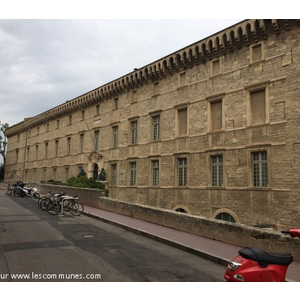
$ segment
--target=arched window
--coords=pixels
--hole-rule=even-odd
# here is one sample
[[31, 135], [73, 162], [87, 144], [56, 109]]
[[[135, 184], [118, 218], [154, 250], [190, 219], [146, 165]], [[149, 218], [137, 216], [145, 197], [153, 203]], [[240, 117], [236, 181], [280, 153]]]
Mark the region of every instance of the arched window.
[[235, 222], [233, 223], [237, 222], [235, 220], [230, 214], [226, 213], [219, 213], [216, 217], [216, 219], [221, 220], [227, 221], [230, 222]]
[[188, 212], [184, 209], [182, 208], [177, 208], [175, 211], [177, 212], [186, 213]]
[[93, 179], [97, 180], [98, 174], [98, 165], [96, 164], [94, 164], [93, 169]]

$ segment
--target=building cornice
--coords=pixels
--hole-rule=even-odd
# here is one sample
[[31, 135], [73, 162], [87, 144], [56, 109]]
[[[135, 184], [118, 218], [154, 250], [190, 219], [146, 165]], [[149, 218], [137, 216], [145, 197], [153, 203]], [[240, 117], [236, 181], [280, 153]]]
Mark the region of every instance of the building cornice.
[[179, 73], [188, 69], [234, 52], [244, 47], [248, 47], [263, 40], [267, 40], [270, 35], [279, 35], [281, 32], [290, 30], [300, 26], [300, 20], [266, 19], [258, 20], [246, 20], [221, 31], [162, 58], [145, 66], [104, 85], [86, 93], [38, 115], [32, 118], [27, 119], [9, 128], [6, 132], [7, 136], [11, 136], [61, 117], [68, 115], [106, 100], [113, 99], [131, 90], [136, 90], [140, 87], [146, 84], [158, 82], [163, 79], [174, 74]]

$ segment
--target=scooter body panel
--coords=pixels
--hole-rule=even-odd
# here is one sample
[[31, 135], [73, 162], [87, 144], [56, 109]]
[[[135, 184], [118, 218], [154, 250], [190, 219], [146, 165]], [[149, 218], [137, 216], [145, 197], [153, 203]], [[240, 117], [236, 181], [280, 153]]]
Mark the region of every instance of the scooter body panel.
[[[293, 262], [293, 255], [289, 253], [269, 253], [260, 248], [250, 247], [245, 247], [239, 251], [239, 254], [233, 260], [229, 262], [224, 275], [225, 281], [234, 282], [283, 282], [287, 280], [285, 279], [288, 267]], [[281, 233], [290, 235], [292, 237], [300, 238], [300, 228], [292, 228], [292, 229], [281, 231]]]
[[266, 266], [261, 265], [256, 261], [242, 257], [243, 256], [237, 255], [229, 264], [229, 265], [233, 262], [234, 266], [240, 265], [234, 270], [230, 269], [227, 265], [226, 271], [224, 277], [226, 281], [231, 282], [284, 282], [288, 266], [284, 265], [280, 265], [270, 264]]
[[23, 197], [26, 197], [24, 196], [29, 197], [30, 197], [31, 193], [31, 188], [23, 187], [22, 186], [21, 190], [23, 193]]
[[37, 188], [35, 187], [25, 187], [25, 186], [20, 189], [20, 195], [22, 198], [25, 197], [34, 197], [35, 199], [39, 199], [40, 197], [40, 195]]
[[295, 237], [300, 238], [300, 229], [296, 228], [298, 229], [290, 229], [288, 232], [288, 233], [291, 237]]

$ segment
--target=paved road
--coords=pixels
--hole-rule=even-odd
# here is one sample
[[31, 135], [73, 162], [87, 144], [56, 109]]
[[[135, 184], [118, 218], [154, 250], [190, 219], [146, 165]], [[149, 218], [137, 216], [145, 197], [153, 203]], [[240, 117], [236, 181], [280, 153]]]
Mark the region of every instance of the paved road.
[[61, 216], [52, 216], [38, 208], [36, 200], [25, 198], [16, 198], [6, 195], [4, 190], [0, 190], [0, 281], [90, 281], [113, 282], [145, 282], [149, 281], [162, 282], [208, 282], [223, 281], [224, 267], [183, 251], [130, 232], [112, 225], [86, 216], [74, 217], [68, 214]]

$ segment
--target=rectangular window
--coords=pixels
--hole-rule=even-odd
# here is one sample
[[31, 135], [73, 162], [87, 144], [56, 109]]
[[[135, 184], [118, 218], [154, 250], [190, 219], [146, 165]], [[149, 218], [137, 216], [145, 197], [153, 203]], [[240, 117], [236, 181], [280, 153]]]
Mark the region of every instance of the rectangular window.
[[69, 178], [69, 167], [66, 167], [65, 170], [65, 183]]
[[131, 92], [133, 93], [128, 94], [131, 96], [131, 103], [133, 103], [137, 101], [137, 90], [135, 89]]
[[37, 181], [37, 171], [35, 168], [33, 171], [33, 182], [36, 183]]
[[252, 154], [252, 158], [253, 178], [253, 185], [257, 187], [266, 187], [268, 183], [267, 161], [267, 154], [266, 150], [261, 152], [253, 152]]
[[100, 105], [98, 105], [100, 104], [96, 105], [96, 115], [99, 115], [100, 113]]
[[131, 144], [137, 144], [137, 121], [132, 121], [131, 124]]
[[36, 160], [38, 160], [39, 146], [37, 145], [36, 144], [35, 153]]
[[81, 113], [81, 120], [84, 120], [85, 118], [85, 110], [82, 110]]
[[72, 115], [69, 115], [68, 120], [70, 126], [72, 123]]
[[211, 130], [214, 131], [221, 130], [222, 128], [222, 100], [217, 101], [211, 102], [210, 101], [211, 119]]
[[220, 59], [215, 59], [217, 60], [212, 61], [212, 75], [216, 75], [220, 74], [220, 69], [221, 71], [220, 66]]
[[113, 148], [117, 148], [118, 146], [118, 126], [113, 126]]
[[80, 134], [80, 153], [83, 153], [84, 151], [84, 134]]
[[118, 109], [119, 103], [118, 98], [115, 98], [114, 101], [114, 108], [117, 109]]
[[158, 186], [159, 184], [159, 160], [155, 160], [151, 162], [152, 164], [152, 185], [154, 186]]
[[257, 44], [259, 45], [253, 45], [251, 49], [252, 53], [251, 58], [252, 56], [252, 62], [256, 62], [262, 60], [262, 44]]
[[116, 185], [117, 181], [117, 164], [111, 164], [111, 185], [114, 185], [112, 186]]
[[42, 176], [42, 180], [45, 181], [46, 181], [47, 177], [46, 176], [47, 170], [45, 169], [43, 169]]
[[30, 157], [30, 147], [27, 147], [27, 161], [29, 161]]
[[211, 166], [212, 182], [212, 186], [222, 186], [223, 184], [223, 159], [222, 155], [211, 156]]
[[24, 175], [25, 181], [26, 183], [28, 180], [28, 171], [26, 170]]
[[187, 158], [179, 158], [178, 161], [178, 185], [181, 186], [186, 186], [187, 184]]
[[187, 128], [188, 130], [187, 121], [187, 108], [185, 108], [183, 109], [177, 110], [177, 114], [178, 126], [177, 125], [178, 131], [178, 136], [186, 136], [187, 134]]
[[59, 128], [60, 126], [60, 121], [61, 120], [57, 119], [56, 124], [56, 128]]
[[153, 91], [152, 95], [154, 96], [159, 94], [160, 93], [160, 89], [159, 82], [157, 81], [153, 83]]
[[55, 150], [56, 158], [59, 154], [59, 142], [57, 139], [55, 142]]
[[16, 151], [16, 163], [18, 163], [19, 150], [17, 148]]
[[131, 186], [135, 186], [136, 184], [136, 162], [130, 162], [130, 184]]
[[57, 179], [57, 170], [55, 167], [53, 170], [53, 180], [56, 181]]
[[186, 85], [186, 72], [183, 72], [179, 74], [178, 77], [178, 86], [181, 87], [185, 85]]
[[45, 143], [45, 158], [49, 157], [48, 156], [48, 143]]
[[99, 130], [95, 130], [97, 131], [94, 131], [94, 136], [95, 150], [99, 150]]
[[158, 115], [152, 117], [153, 131], [153, 140], [156, 141], [160, 139], [160, 116]]
[[251, 125], [266, 123], [266, 104], [265, 89], [262, 90], [256, 91], [251, 92], [250, 95], [251, 117]]
[[67, 138], [67, 155], [70, 155], [71, 153], [71, 137]]

